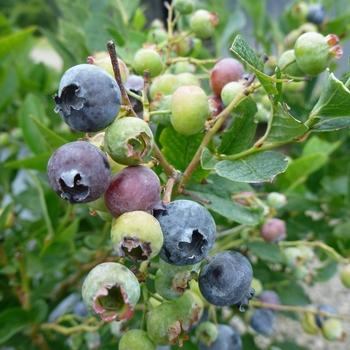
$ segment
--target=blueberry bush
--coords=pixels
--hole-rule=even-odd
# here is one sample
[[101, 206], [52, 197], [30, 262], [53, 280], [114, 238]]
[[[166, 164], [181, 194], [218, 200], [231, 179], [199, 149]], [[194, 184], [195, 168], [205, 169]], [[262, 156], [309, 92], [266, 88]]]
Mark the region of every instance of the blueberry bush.
[[[20, 2], [0, 4], [0, 272], [0, 345], [5, 349], [155, 349], [162, 345], [170, 349], [269, 349], [304, 350], [308, 346], [298, 344], [295, 335], [283, 340], [276, 333], [276, 317], [282, 316], [299, 322], [305, 333], [339, 345], [345, 340], [349, 314], [332, 303], [315, 306], [304, 289], [338, 277], [345, 289], [350, 287], [350, 149], [350, 68], [338, 65], [348, 55], [350, 11], [347, 0], [289, 1], [276, 19], [270, 14], [266, 1], [175, 0], [154, 5], [165, 17], [150, 20], [146, 2], [139, 1], [56, 0], [45, 3], [45, 11], [53, 16], [50, 26], [43, 19], [39, 1], [28, 1], [32, 16], [20, 27]], [[32, 52], [45, 44], [44, 56], [54, 51], [60, 56], [62, 68], [35, 60]]]

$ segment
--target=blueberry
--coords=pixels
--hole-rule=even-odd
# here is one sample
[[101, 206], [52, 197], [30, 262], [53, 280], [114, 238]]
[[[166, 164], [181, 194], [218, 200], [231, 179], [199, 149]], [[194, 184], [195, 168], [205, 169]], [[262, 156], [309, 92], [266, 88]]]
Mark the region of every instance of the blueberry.
[[65, 72], [60, 81], [58, 94], [53, 96], [56, 103], [55, 112], [59, 113], [64, 122], [76, 131], [91, 132], [97, 132], [107, 127], [115, 119], [119, 112], [121, 104], [121, 93], [118, 85], [113, 77], [103, 69], [97, 66], [86, 64], [81, 64], [72, 67]]
[[209, 253], [215, 241], [216, 229], [215, 222], [210, 213], [202, 206], [194, 201], [186, 200], [178, 200], [168, 203], [165, 210], [155, 211], [155, 218], [159, 221], [164, 237], [164, 244], [158, 255], [167, 263], [179, 266], [192, 265], [202, 261]]
[[47, 167], [47, 174], [49, 183], [51, 187], [58, 195], [72, 204], [81, 203], [87, 203], [98, 199], [108, 188], [111, 178], [111, 169], [107, 158], [101, 150], [88, 142], [80, 141], [68, 143], [62, 146], [55, 151], [49, 160]]
[[262, 308], [254, 311], [251, 317], [250, 322], [251, 327], [258, 333], [266, 335], [270, 335], [272, 334], [274, 330], [275, 314], [269, 309]]
[[307, 20], [307, 21], [317, 25], [322, 24], [325, 18], [325, 7], [321, 4], [317, 3], [315, 4], [311, 4], [308, 9]]
[[247, 305], [254, 295], [254, 289], [250, 287], [251, 285], [253, 272], [250, 262], [240, 253], [232, 251], [222, 251], [210, 257], [210, 261], [204, 264], [199, 274], [199, 279], [198, 281], [200, 290], [204, 298], [210, 303], [214, 305], [221, 306], [235, 305], [239, 307], [240, 311], [244, 311], [242, 305]]
[[[271, 290], [265, 290], [260, 294], [259, 299], [261, 302], [266, 303], [273, 305], [281, 305], [281, 303], [280, 299], [278, 295], [275, 291]], [[274, 312], [276, 311], [273, 309], [269, 309]]]
[[199, 350], [242, 350], [242, 341], [240, 336], [238, 332], [233, 327], [223, 324], [218, 324], [218, 335], [215, 341], [209, 346], [202, 343], [201, 342], [199, 346]]
[[73, 311], [77, 316], [84, 317], [88, 315], [89, 313], [87, 309], [86, 309], [84, 304], [83, 301], [78, 301], [74, 306]]
[[[318, 311], [322, 311], [335, 315], [337, 315], [337, 311], [331, 306], [327, 305], [320, 305], [317, 309]], [[324, 315], [316, 314], [315, 317], [315, 321], [318, 327], [321, 328], [322, 328], [323, 324], [329, 317]]]

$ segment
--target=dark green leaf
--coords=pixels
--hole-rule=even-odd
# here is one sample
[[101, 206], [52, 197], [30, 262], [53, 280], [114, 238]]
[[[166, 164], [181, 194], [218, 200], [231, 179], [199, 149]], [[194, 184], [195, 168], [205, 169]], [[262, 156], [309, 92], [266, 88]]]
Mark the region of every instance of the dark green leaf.
[[33, 120], [40, 131], [42, 136], [43, 136], [47, 146], [53, 151], [65, 144], [69, 141], [65, 139], [51, 130], [47, 127], [34, 116], [32, 115], [29, 117]]
[[288, 165], [286, 157], [281, 153], [270, 151], [264, 151], [264, 152], [252, 154], [238, 160], [227, 160], [221, 161], [216, 164], [215, 169], [218, 175], [222, 176], [234, 181], [253, 183], [258, 182], [269, 181], [278, 174], [284, 172]]
[[258, 206], [254, 207], [248, 207], [242, 206], [234, 202], [230, 195], [238, 192], [251, 191], [251, 187], [247, 184], [235, 182], [221, 177], [215, 174], [211, 174], [208, 178], [208, 184], [190, 184], [187, 188], [189, 192], [194, 193], [206, 199], [210, 200], [211, 203], [205, 205], [211, 210], [227, 218], [236, 222], [252, 226], [258, 224], [262, 217], [263, 213], [263, 208]]
[[218, 160], [212, 156], [211, 152], [205, 147], [202, 152], [201, 159], [201, 164], [202, 168], [207, 170], [214, 169], [216, 164], [218, 163]]
[[274, 263], [280, 263], [284, 262], [284, 257], [281, 252], [277, 244], [260, 241], [256, 241], [254, 242], [245, 242], [245, 244], [249, 250], [250, 250], [256, 255], [260, 258], [266, 261]]
[[276, 291], [280, 297], [282, 305], [297, 306], [303, 306], [310, 305], [311, 301], [308, 296], [303, 289], [295, 280], [288, 278], [286, 282], [288, 281], [288, 283], [276, 283]]
[[5, 163], [5, 166], [9, 168], [15, 169], [19, 169], [23, 168], [28, 169], [38, 170], [42, 172], [46, 172], [47, 164], [52, 154], [51, 152], [46, 152], [35, 156], [12, 161]]
[[49, 309], [48, 305], [44, 299], [37, 299], [32, 303], [32, 307], [30, 312], [30, 316], [33, 321], [38, 324], [45, 322], [47, 318]]
[[279, 348], [285, 350], [308, 350], [308, 348], [302, 347], [294, 343], [288, 341], [284, 341], [284, 342], [273, 343]]
[[25, 328], [28, 322], [29, 317], [27, 312], [19, 307], [14, 308], [9, 308], [0, 314], [0, 344], [2, 344], [16, 334]]
[[326, 265], [321, 268], [319, 268], [315, 269], [316, 274], [317, 275], [313, 276], [313, 282], [317, 283], [321, 283], [327, 281], [331, 278], [337, 273], [338, 269], [338, 265], [336, 261], [330, 260], [329, 261]]
[[218, 153], [222, 154], [229, 155], [235, 154], [243, 151], [249, 147], [254, 137], [256, 131], [257, 125], [254, 121], [254, 116], [257, 111], [256, 103], [252, 99], [247, 97], [240, 102], [238, 106], [234, 109], [232, 113], [234, 114], [233, 125], [230, 129], [222, 133], [222, 141], [218, 149]]
[[22, 106], [20, 114], [20, 120], [24, 138], [31, 151], [36, 154], [47, 152], [48, 148], [45, 141], [38, 128], [36, 124], [30, 116], [33, 116], [43, 124], [45, 120], [45, 112], [42, 101], [35, 95], [30, 92], [26, 97]]
[[325, 73], [320, 97], [310, 114], [315, 117], [338, 117], [349, 116], [350, 112], [350, 93], [349, 89], [328, 70]]
[[[167, 126], [162, 132], [160, 137], [160, 141], [162, 145], [162, 152], [169, 163], [173, 165], [177, 169], [183, 172], [189, 164], [196, 152], [204, 137], [204, 134], [202, 133], [190, 136], [183, 135], [175, 131], [171, 126]], [[209, 171], [205, 170], [198, 166], [193, 175], [193, 179], [199, 182], [209, 174]]]
[[269, 133], [264, 142], [287, 142], [292, 140], [303, 135], [308, 131], [308, 127], [301, 122], [294, 118], [288, 111], [288, 107], [284, 104], [279, 103], [276, 105], [274, 105], [272, 125]]
[[310, 129], [310, 131], [315, 132], [326, 132], [338, 130], [345, 128], [349, 128], [350, 126], [350, 118], [349, 116], [347, 117], [336, 117], [334, 118], [330, 117], [326, 117], [318, 118], [318, 120], [316, 124]]

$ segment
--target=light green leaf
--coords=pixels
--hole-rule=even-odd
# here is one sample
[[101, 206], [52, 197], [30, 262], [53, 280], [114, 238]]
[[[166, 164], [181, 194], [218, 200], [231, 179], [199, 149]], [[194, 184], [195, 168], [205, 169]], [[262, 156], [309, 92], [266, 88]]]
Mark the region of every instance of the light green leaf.
[[19, 46], [26, 42], [28, 39], [33, 33], [37, 28], [36, 26], [31, 26], [29, 27], [24, 29], [19, 32], [10, 34], [2, 37], [0, 37], [0, 58], [4, 56], [11, 51], [12, 51], [16, 50]]
[[254, 116], [257, 111], [256, 103], [249, 97], [247, 97], [240, 102], [238, 106], [234, 109], [232, 113], [234, 114], [233, 125], [230, 129], [222, 133], [222, 140], [220, 145], [218, 148], [218, 153], [221, 154], [230, 155], [238, 153], [243, 151], [249, 147], [254, 137], [256, 131], [257, 125], [254, 121]]
[[32, 152], [36, 154], [45, 153], [48, 149], [46, 143], [37, 126], [31, 117], [33, 116], [42, 123], [44, 123], [45, 117], [45, 112], [44, 107], [42, 102], [35, 94], [29, 93], [26, 97], [22, 106], [20, 113], [20, 124], [23, 131], [23, 135], [26, 142]]
[[[195, 135], [187, 136], [179, 133], [174, 130], [172, 126], [167, 126], [162, 132], [160, 137], [160, 141], [162, 145], [162, 152], [166, 159], [171, 164], [177, 169], [183, 172], [187, 167], [195, 154], [204, 137], [204, 133], [200, 133]], [[196, 181], [200, 181], [211, 173], [207, 170], [203, 170], [199, 165], [195, 171], [192, 178]]]
[[302, 156], [307, 156], [316, 153], [323, 153], [327, 155], [328, 155], [334, 151], [339, 147], [339, 142], [329, 142], [320, 138], [316, 135], [310, 138], [309, 138], [303, 149], [302, 154]]
[[294, 118], [288, 111], [288, 107], [284, 104], [279, 103], [276, 105], [274, 105], [272, 125], [269, 133], [264, 142], [287, 142], [292, 140], [303, 135], [308, 131], [308, 127], [301, 122]]
[[254, 183], [258, 182], [269, 181], [278, 174], [284, 172], [288, 165], [286, 157], [281, 153], [270, 151], [265, 151], [260, 153], [256, 153], [237, 160], [224, 160], [219, 162], [215, 167], [217, 174], [230, 180], [243, 182]]
[[271, 243], [260, 241], [257, 241], [253, 242], [245, 242], [245, 244], [249, 250], [253, 252], [256, 255], [265, 261], [271, 262], [274, 263], [283, 263], [284, 259], [284, 257], [279, 248], [278, 245]]
[[201, 159], [201, 165], [203, 169], [210, 170], [215, 168], [215, 166], [218, 162], [218, 160], [212, 156], [212, 155], [208, 148], [204, 147], [202, 152]]
[[14, 204], [15, 203], [11, 203], [6, 206], [7, 207], [1, 208], [3, 209], [0, 213], [0, 232], [3, 232], [3, 229], [6, 223], [7, 218], [11, 211], [12, 211]]
[[310, 114], [317, 117], [338, 117], [349, 116], [350, 112], [350, 92], [348, 88], [339, 80], [327, 69], [325, 73], [320, 97]]
[[264, 73], [264, 63], [256, 54], [246, 41], [241, 35], [237, 35], [231, 47], [231, 50], [247, 64], [252, 70], [256, 75], [268, 94], [278, 95], [278, 91], [272, 83], [277, 80], [269, 76]]
[[248, 184], [236, 182], [226, 179], [215, 174], [211, 174], [207, 179], [209, 183], [205, 184], [189, 184], [187, 187], [188, 191], [208, 200], [212, 203], [205, 206], [218, 214], [236, 222], [239, 223], [251, 226], [257, 225], [263, 216], [263, 208], [258, 206], [254, 207], [245, 207], [238, 204], [232, 200], [231, 195], [238, 192], [251, 191], [252, 189]]

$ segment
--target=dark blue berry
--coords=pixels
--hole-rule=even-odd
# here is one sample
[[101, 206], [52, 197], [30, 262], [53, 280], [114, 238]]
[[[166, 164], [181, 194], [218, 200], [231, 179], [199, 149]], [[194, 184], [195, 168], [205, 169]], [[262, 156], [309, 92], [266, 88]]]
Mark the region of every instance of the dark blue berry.
[[107, 127], [115, 119], [119, 112], [121, 104], [121, 93], [118, 85], [113, 77], [103, 69], [97, 66], [86, 64], [81, 64], [72, 67], [65, 72], [60, 81], [58, 95], [53, 96], [56, 103], [55, 112], [59, 113], [64, 122], [73, 129], [77, 131], [90, 132], [97, 132]]
[[200, 343], [199, 350], [242, 350], [242, 341], [240, 336], [236, 329], [230, 326], [223, 324], [218, 324], [218, 335], [216, 339], [210, 346]]
[[251, 327], [258, 333], [266, 335], [270, 335], [272, 334], [274, 330], [275, 314], [270, 309], [262, 308], [254, 311], [251, 317], [250, 322]]
[[[335, 315], [337, 315], [337, 311], [331, 306], [327, 305], [322, 305], [317, 308], [318, 311], [322, 311]], [[330, 317], [324, 315], [316, 314], [315, 317], [315, 321], [318, 327], [321, 328], [322, 328], [323, 323]]]
[[187, 200], [177, 200], [167, 204], [165, 210], [156, 211], [154, 215], [159, 222], [164, 236], [164, 243], [159, 255], [161, 259], [170, 264], [181, 266], [196, 264], [207, 257], [214, 243], [216, 234], [216, 227], [215, 222], [210, 213], [201, 205], [193, 201]]
[[49, 183], [51, 187], [58, 195], [72, 204], [81, 203], [87, 203], [96, 200], [105, 192], [109, 185], [111, 178], [111, 169], [107, 158], [103, 152], [95, 146], [85, 141], [77, 141], [68, 143], [62, 146], [55, 151], [49, 160], [47, 167], [47, 174]]
[[321, 4], [313, 4], [309, 6], [307, 17], [307, 21], [317, 25], [322, 24], [325, 18], [325, 9], [323, 5]]
[[[280, 305], [281, 303], [280, 299], [278, 295], [275, 291], [271, 290], [264, 290], [259, 296], [259, 300], [264, 303], [267, 303], [273, 305]], [[274, 312], [276, 311], [273, 309], [269, 309]]]
[[254, 295], [255, 291], [251, 286], [253, 272], [250, 262], [240, 253], [232, 251], [224, 251], [216, 254], [209, 258], [209, 261], [204, 264], [200, 272], [198, 281], [200, 290], [204, 298], [210, 303], [214, 305], [221, 306], [235, 305], [239, 307], [240, 311], [244, 311], [242, 305], [247, 305]]

